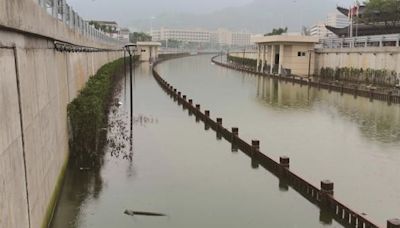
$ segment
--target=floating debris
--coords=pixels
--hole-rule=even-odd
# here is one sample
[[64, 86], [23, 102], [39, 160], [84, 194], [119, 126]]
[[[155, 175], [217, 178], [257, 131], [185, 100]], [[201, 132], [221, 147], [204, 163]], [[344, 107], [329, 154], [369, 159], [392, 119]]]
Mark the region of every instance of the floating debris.
[[159, 217], [166, 216], [165, 214], [150, 212], [135, 211], [131, 210], [126, 210], [125, 209], [124, 214], [132, 216], [136, 215], [147, 216], [152, 216]]

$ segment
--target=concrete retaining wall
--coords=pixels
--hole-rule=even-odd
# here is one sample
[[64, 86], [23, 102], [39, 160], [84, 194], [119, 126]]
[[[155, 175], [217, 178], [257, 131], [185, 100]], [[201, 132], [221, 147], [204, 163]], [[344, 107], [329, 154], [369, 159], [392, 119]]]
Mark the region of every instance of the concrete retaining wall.
[[255, 52], [244, 52], [246, 53], [240, 52], [231, 52], [233, 53], [228, 53], [232, 56], [236, 57], [243, 58], [243, 55], [245, 55], [245, 58], [252, 59], [257, 59], [257, 53]]
[[[361, 69], [387, 70], [388, 72], [395, 71], [400, 77], [400, 64], [396, 64], [400, 61], [400, 47], [369, 47], [367, 48], [353, 48], [331, 49], [320, 49], [315, 53], [315, 57], [312, 58], [312, 66], [315, 66], [311, 72], [312, 73], [318, 74], [323, 67], [328, 67], [334, 69], [338, 67], [342, 68], [346, 67], [351, 68]], [[253, 59], [257, 59], [257, 53], [245, 53], [245, 58]], [[308, 59], [307, 64], [303, 64], [303, 66], [288, 66], [288, 68], [302, 68], [303, 70], [308, 68]], [[233, 56], [243, 58], [243, 53], [229, 53]], [[291, 52], [290, 54], [284, 56], [289, 56], [293, 54]], [[313, 64], [314, 60], [316, 64]]]
[[353, 48], [331, 49], [322, 49], [317, 52], [317, 58], [316, 71], [319, 72], [322, 67], [329, 67], [334, 69], [337, 67], [343, 68], [344, 67], [363, 69], [368, 69], [368, 68], [377, 70], [386, 69], [388, 72], [393, 71], [400, 73], [400, 65], [396, 63], [400, 60], [400, 47], [369, 47], [367, 48]]
[[93, 43], [93, 40], [86, 36], [84, 36], [75, 29], [72, 29], [65, 25], [61, 20], [57, 20], [50, 15], [42, 8], [38, 4], [38, 0], [0, 0], [0, 28], [4, 28], [21, 31], [26, 33], [30, 33], [51, 38], [55, 40], [72, 43], [76, 45], [89, 46], [107, 48], [114, 48], [113, 45], [105, 42], [99, 43]]
[[[67, 160], [68, 152], [67, 104], [75, 98], [91, 74], [92, 75], [103, 65], [123, 56], [123, 52], [85, 52], [75, 53], [59, 52], [54, 49], [53, 41], [20, 33], [0, 30], [0, 172], [0, 227], [9, 228], [37, 228], [42, 226], [63, 167]], [[2, 3], [15, 1], [1, 1]]]

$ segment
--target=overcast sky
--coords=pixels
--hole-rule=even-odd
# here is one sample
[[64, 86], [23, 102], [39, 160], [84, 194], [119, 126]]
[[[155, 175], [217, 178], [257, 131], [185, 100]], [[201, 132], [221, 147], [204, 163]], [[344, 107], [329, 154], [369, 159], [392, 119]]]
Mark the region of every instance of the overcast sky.
[[[84, 19], [110, 20], [114, 20], [123, 26], [127, 26], [132, 27], [134, 22], [138, 20], [149, 20], [151, 18], [164, 13], [175, 13], [204, 14], [230, 7], [239, 7], [250, 3], [255, 0], [66, 0]], [[330, 4], [334, 3], [346, 6], [350, 5], [355, 0], [320, 0], [321, 3], [326, 2]], [[285, 20], [298, 20], [297, 15], [285, 15]], [[302, 2], [306, 5], [308, 0], [290, 0], [294, 3]], [[294, 4], [288, 3], [288, 7], [293, 7]], [[282, 0], [276, 0], [277, 2]]]

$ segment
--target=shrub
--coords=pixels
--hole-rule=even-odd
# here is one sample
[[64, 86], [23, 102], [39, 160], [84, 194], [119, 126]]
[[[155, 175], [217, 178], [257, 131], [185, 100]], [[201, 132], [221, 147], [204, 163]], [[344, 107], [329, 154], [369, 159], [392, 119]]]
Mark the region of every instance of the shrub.
[[71, 157], [79, 164], [86, 167], [92, 167], [97, 164], [100, 158], [99, 154], [105, 142], [106, 131], [103, 129], [106, 129], [108, 121], [107, 117], [112, 98], [113, 91], [118, 80], [117, 76], [119, 72], [122, 68], [123, 62], [123, 58], [105, 65], [99, 69], [96, 75], [90, 77], [84, 88], [80, 92], [78, 96], [69, 104], [67, 109], [71, 133], [70, 141]]
[[357, 82], [369, 84], [373, 84], [385, 86], [395, 86], [398, 81], [397, 74], [395, 71], [379, 70], [371, 69], [369, 68], [365, 70], [361, 68], [360, 69], [356, 68], [350, 68], [346, 67], [340, 68], [338, 67], [334, 69], [329, 67], [321, 67], [320, 73], [317, 77], [330, 80], [337, 80], [344, 81]]
[[235, 63], [240, 64], [251, 67], [256, 68], [257, 64], [257, 60], [253, 59], [239, 57], [231, 56], [233, 55], [228, 55], [228, 61], [231, 61]]

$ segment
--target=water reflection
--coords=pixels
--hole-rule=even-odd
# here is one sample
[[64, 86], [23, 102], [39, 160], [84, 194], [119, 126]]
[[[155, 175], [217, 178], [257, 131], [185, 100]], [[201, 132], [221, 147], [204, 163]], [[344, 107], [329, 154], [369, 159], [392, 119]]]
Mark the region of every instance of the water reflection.
[[306, 111], [310, 111], [318, 109], [318, 111], [324, 111], [332, 117], [339, 115], [345, 119], [356, 124], [363, 136], [370, 140], [374, 140], [386, 143], [391, 143], [400, 142], [400, 108], [391, 106], [381, 101], [376, 101], [370, 102], [365, 98], [355, 98], [351, 95], [337, 93], [324, 90], [320, 90], [306, 86], [294, 85], [281, 81], [260, 76], [257, 76], [257, 97], [260, 102], [268, 104], [268, 106], [279, 110], [287, 110], [296, 109]]
[[85, 220], [81, 218], [82, 211], [87, 201], [93, 202], [99, 198], [103, 188], [103, 181], [100, 172], [101, 167], [97, 167], [91, 170], [83, 170], [71, 163], [67, 170], [59, 203], [54, 214], [56, 215], [52, 222], [50, 227], [58, 228], [81, 227]]
[[[400, 184], [394, 181], [400, 172], [399, 105], [388, 106], [385, 102], [377, 101], [370, 102], [369, 99], [353, 96], [316, 88], [278, 81], [228, 69], [210, 64], [210, 56], [202, 56], [169, 61], [158, 66], [159, 73], [176, 87], [190, 94], [196, 101], [208, 107], [213, 113], [224, 118], [225, 126], [239, 126], [241, 130], [241, 137], [248, 141], [256, 138], [264, 142], [261, 150], [276, 159], [283, 154], [290, 156], [294, 163], [293, 169], [313, 184], [318, 185], [321, 179], [328, 178], [336, 182], [337, 197], [358, 211], [367, 213], [370, 219], [382, 224], [390, 217], [397, 217], [400, 206]], [[354, 194], [355, 189], [362, 193]]]
[[272, 107], [279, 109], [298, 109], [311, 110], [313, 102], [316, 98], [315, 94], [315, 90], [308, 87], [307, 86], [293, 85], [285, 82], [281, 82], [276, 79], [272, 79], [260, 76], [257, 76], [257, 96], [260, 102], [264, 102], [268, 103]]

